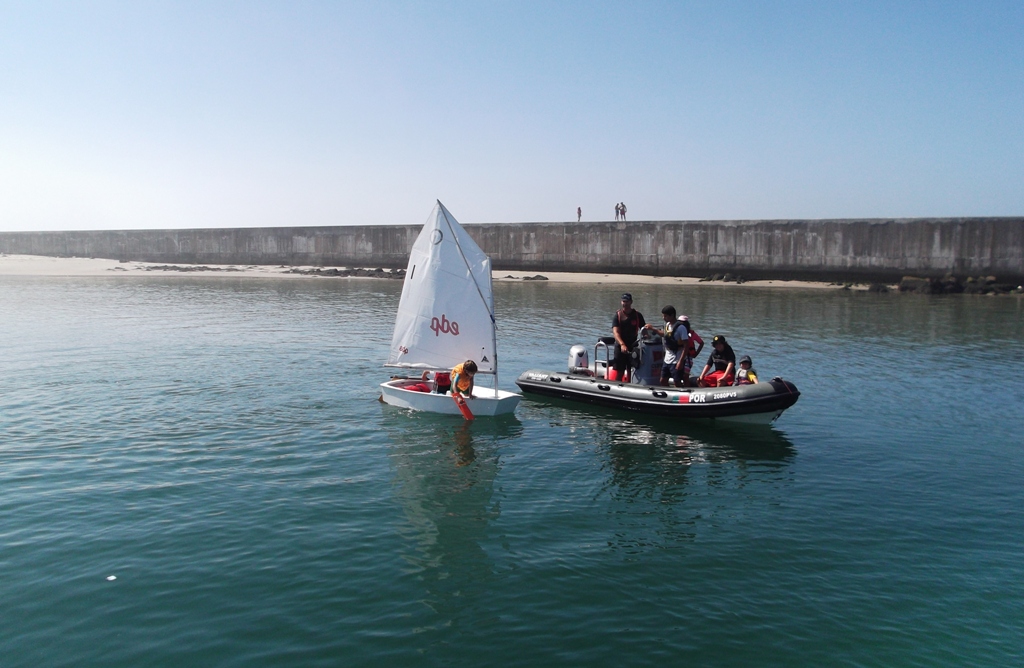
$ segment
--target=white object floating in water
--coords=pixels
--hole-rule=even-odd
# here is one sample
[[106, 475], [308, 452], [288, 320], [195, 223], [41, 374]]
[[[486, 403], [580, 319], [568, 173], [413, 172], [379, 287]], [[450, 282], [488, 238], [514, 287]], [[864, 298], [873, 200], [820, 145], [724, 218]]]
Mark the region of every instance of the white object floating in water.
[[113, 581], [117, 579], [117, 576], [113, 575], [111, 575], [106, 578], [107, 581]]

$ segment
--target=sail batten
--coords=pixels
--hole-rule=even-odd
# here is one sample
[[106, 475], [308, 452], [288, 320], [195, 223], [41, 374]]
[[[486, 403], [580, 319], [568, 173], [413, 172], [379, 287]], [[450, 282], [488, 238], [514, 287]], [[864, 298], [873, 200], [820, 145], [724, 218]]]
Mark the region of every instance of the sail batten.
[[438, 202], [412, 247], [388, 358], [385, 366], [423, 370], [447, 370], [468, 359], [476, 361], [480, 374], [496, 374], [496, 337], [490, 259], [441, 203]]

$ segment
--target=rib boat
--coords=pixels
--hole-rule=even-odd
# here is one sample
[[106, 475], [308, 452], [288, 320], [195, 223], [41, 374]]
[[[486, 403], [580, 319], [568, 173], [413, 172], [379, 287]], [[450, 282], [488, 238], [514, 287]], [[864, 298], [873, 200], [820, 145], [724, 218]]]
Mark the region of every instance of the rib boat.
[[799, 400], [800, 393], [793, 383], [778, 377], [755, 384], [709, 388], [683, 387], [663, 387], [656, 384], [658, 375], [652, 371], [658, 368], [664, 351], [659, 338], [650, 337], [641, 345], [637, 367], [628, 381], [611, 380], [607, 379], [614, 342], [610, 337], [602, 337], [595, 346], [594, 362], [590, 363], [586, 348], [576, 345], [570, 351], [568, 372], [533, 369], [521, 373], [516, 382], [525, 395], [537, 395], [645, 414], [690, 419], [709, 419], [743, 423], [770, 424]]

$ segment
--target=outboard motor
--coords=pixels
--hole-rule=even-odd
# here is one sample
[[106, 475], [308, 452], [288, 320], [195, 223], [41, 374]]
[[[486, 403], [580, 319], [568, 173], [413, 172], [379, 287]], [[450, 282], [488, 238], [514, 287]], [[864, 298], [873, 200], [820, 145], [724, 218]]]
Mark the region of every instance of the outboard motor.
[[573, 374], [592, 375], [593, 373], [589, 368], [589, 358], [587, 350], [585, 346], [577, 344], [570, 348], [568, 362], [568, 373]]
[[659, 385], [661, 369], [664, 356], [664, 347], [662, 339], [650, 330], [645, 330], [641, 335], [641, 344], [638, 348], [639, 358], [634, 360], [634, 368], [632, 382], [643, 385], [654, 386]]

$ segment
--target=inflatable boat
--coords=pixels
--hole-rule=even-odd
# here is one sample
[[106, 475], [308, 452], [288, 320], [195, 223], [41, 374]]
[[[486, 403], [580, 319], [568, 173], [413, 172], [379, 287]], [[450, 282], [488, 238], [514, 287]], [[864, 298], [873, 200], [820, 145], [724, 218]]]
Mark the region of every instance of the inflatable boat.
[[573, 346], [570, 352], [568, 372], [529, 370], [522, 373], [516, 382], [525, 395], [538, 395], [646, 414], [692, 419], [709, 419], [762, 424], [771, 423], [797, 402], [800, 394], [794, 384], [779, 377], [754, 384], [711, 388], [683, 387], [662, 387], [658, 385], [663, 349], [659, 338], [651, 337], [642, 342], [636, 358], [631, 378], [617, 379], [609, 362], [614, 353], [614, 339], [606, 337], [599, 340], [595, 347], [594, 362], [590, 363], [587, 351], [582, 345]]

